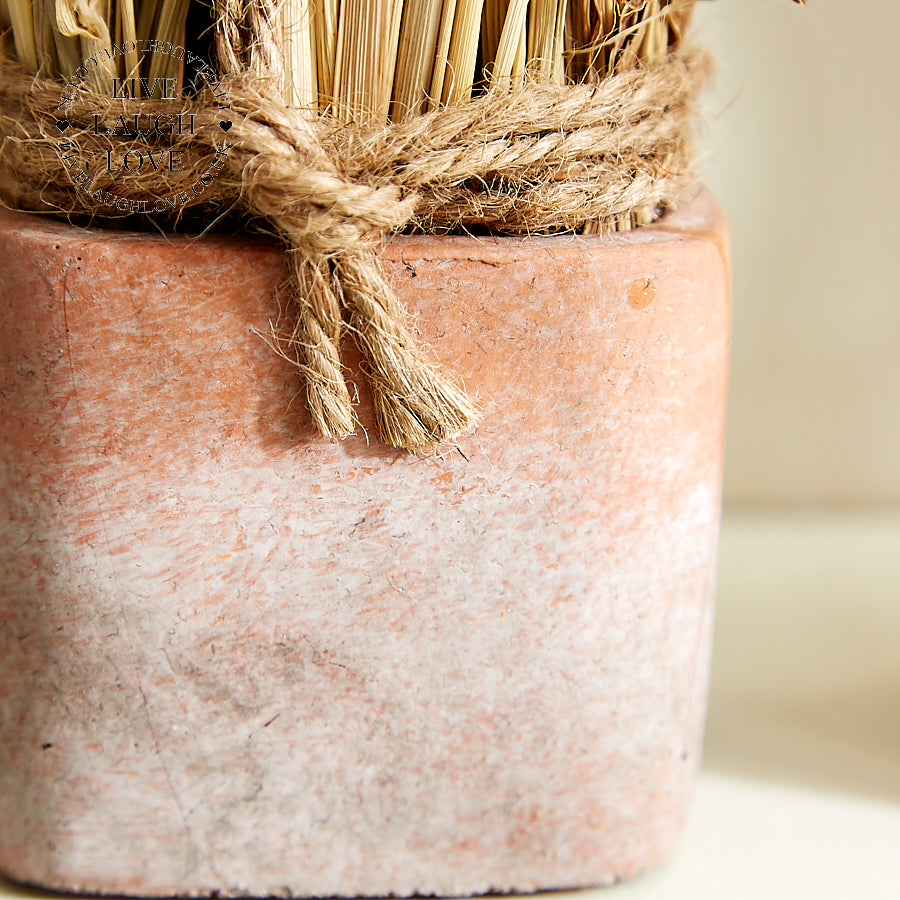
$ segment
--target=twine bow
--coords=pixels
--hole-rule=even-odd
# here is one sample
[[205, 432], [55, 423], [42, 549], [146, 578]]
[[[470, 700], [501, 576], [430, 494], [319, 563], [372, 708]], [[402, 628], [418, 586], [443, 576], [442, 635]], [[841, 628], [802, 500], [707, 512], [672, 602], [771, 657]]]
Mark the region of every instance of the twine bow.
[[293, 333], [286, 343], [305, 379], [308, 405], [315, 427], [324, 435], [345, 436], [354, 431], [354, 414], [341, 363], [340, 345], [345, 326], [352, 332], [363, 358], [379, 432], [389, 444], [409, 450], [426, 449], [453, 438], [474, 424], [479, 413], [464, 391], [441, 373], [416, 344], [408, 327], [406, 313], [382, 275], [375, 251], [385, 236], [412, 221], [418, 197], [397, 184], [382, 179], [352, 180], [343, 175], [323, 145], [318, 131], [301, 112], [287, 108], [266, 90], [267, 84], [240, 76], [231, 83], [229, 95], [236, 120], [235, 151], [228, 158], [233, 172], [242, 179], [241, 195], [246, 208], [274, 223], [287, 244], [298, 306]]

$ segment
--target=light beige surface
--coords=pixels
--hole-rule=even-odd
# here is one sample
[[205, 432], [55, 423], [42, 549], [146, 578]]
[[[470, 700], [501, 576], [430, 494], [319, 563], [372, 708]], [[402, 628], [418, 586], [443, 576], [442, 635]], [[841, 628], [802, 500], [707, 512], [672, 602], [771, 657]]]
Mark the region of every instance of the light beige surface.
[[[737, 516], [726, 516], [722, 545], [716, 655], [705, 765], [682, 846], [672, 863], [660, 872], [610, 890], [551, 896], [559, 900], [847, 900], [895, 900], [900, 894], [900, 658], [900, 516]], [[53, 896], [0, 883], [0, 898]]]
[[734, 252], [734, 347], [725, 497], [732, 503], [875, 503], [900, 500], [900, 358], [900, 268], [897, 264], [900, 124], [896, 67], [900, 6], [895, 0], [871, 0], [861, 3], [809, 0], [805, 8], [784, 0], [721, 0], [698, 4], [701, 37], [714, 47], [720, 62], [718, 98], [711, 106], [705, 175], [731, 222]]

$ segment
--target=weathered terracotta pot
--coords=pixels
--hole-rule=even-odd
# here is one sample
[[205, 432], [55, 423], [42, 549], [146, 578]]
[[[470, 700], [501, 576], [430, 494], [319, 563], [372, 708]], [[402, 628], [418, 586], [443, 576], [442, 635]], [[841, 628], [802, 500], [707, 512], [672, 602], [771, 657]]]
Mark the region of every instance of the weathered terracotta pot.
[[721, 470], [728, 328], [728, 265], [724, 224], [711, 199], [702, 197], [657, 227], [605, 238], [397, 238], [382, 253], [386, 270], [427, 343], [484, 403], [484, 424], [439, 455], [413, 457], [378, 443], [360, 381], [361, 433], [341, 443], [312, 435], [292, 370], [258, 337], [274, 314], [283, 258], [271, 243], [215, 238], [194, 241], [80, 230], [34, 217], [3, 214], [0, 274], [0, 530], [0, 870], [13, 879], [73, 891], [150, 895], [443, 895], [607, 884], [661, 863], [673, 849], [698, 761], [705, 704]]

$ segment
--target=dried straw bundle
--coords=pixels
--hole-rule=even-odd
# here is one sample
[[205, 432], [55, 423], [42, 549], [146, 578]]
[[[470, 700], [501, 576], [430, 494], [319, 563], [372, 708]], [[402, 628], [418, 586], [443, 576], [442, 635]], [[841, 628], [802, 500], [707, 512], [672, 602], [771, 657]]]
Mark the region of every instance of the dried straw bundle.
[[[410, 226], [436, 231], [482, 226], [515, 233], [626, 227], [654, 219], [692, 180], [694, 103], [707, 71], [702, 56], [679, 47], [694, 0], [396, 0], [219, 0], [216, 44], [234, 127], [219, 175], [196, 203], [215, 209], [233, 203], [272, 222], [289, 248], [297, 302], [296, 326], [281, 344], [305, 378], [312, 420], [323, 434], [342, 436], [354, 431], [355, 418], [341, 365], [340, 343], [347, 325], [363, 353], [381, 435], [391, 445], [417, 451], [447, 441], [477, 422], [477, 407], [417, 346], [398, 302], [380, 272], [375, 252], [385, 234]], [[58, 0], [54, 42], [39, 37], [39, 0], [7, 0], [20, 66], [4, 60], [0, 90], [1, 162], [5, 201], [20, 208], [67, 213], [80, 205], [54, 125], [61, 84], [30, 73], [59, 71], [73, 56], [132, 33], [140, 38], [159, 28], [174, 42], [185, 33], [186, 0], [146, 0], [137, 13], [123, 0], [114, 15], [98, 0]], [[112, 139], [90, 127], [94, 117], [155, 110], [151, 77], [143, 82], [144, 99], [111, 99], [105, 87], [110, 79], [131, 80], [131, 98], [142, 95], [138, 75], [162, 72], [181, 83], [185, 72], [162, 68], [155, 56], [150, 62], [119, 56], [76, 93], [66, 115], [73, 128], [65, 143], [83, 154], [108, 150]], [[159, 196], [181, 191], [215, 150], [221, 114], [213, 95], [201, 92], [185, 106], [197, 119], [194, 134], [168, 136], [167, 145], [183, 153], [185, 172], [157, 171], [153, 179], [98, 174], [91, 188], [130, 200], [150, 191]], [[485, 79], [475, 80], [479, 52]]]

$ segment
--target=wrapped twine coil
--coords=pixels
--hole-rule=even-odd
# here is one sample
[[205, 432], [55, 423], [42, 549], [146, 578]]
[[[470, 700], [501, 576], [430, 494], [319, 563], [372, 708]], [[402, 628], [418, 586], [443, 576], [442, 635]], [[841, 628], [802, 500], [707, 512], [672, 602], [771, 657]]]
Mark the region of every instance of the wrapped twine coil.
[[[217, 211], [232, 204], [269, 221], [287, 247], [295, 306], [293, 332], [280, 342], [303, 376], [311, 419], [321, 434], [342, 437], [354, 432], [355, 416], [341, 361], [341, 337], [349, 330], [360, 349], [381, 436], [388, 444], [414, 452], [451, 440], [478, 422], [478, 407], [414, 340], [406, 313], [382, 274], [376, 250], [389, 234], [411, 227], [433, 233], [477, 227], [515, 235], [577, 230], [590, 223], [607, 229], [628, 218], [650, 223], [695, 181], [693, 137], [698, 95], [709, 71], [706, 56], [696, 50], [674, 50], [661, 63], [608, 77], [598, 85], [558, 85], [535, 82], [514, 89], [496, 88], [467, 102], [386, 125], [349, 124], [286, 106], [281, 99], [278, 52], [264, 3], [242, 8], [233, 0], [224, 0], [219, 12], [217, 46], [232, 126], [221, 172], [200, 197], [191, 199], [189, 185], [222, 138], [220, 108], [209, 91], [185, 103], [184, 110], [195, 115], [194, 134], [169, 135], [165, 145], [183, 152], [184, 172], [161, 170], [136, 176], [98, 172], [91, 186], [127, 199], [187, 192], [189, 204]], [[88, 154], [129, 146], [92, 130], [93, 117], [168, 111], [164, 103], [112, 99], [82, 87], [65, 110], [70, 127], [62, 140], [56, 126], [62, 83], [30, 76], [5, 59], [0, 74], [0, 190], [7, 205], [22, 210], [67, 213], [82, 207], [60, 146]]]

